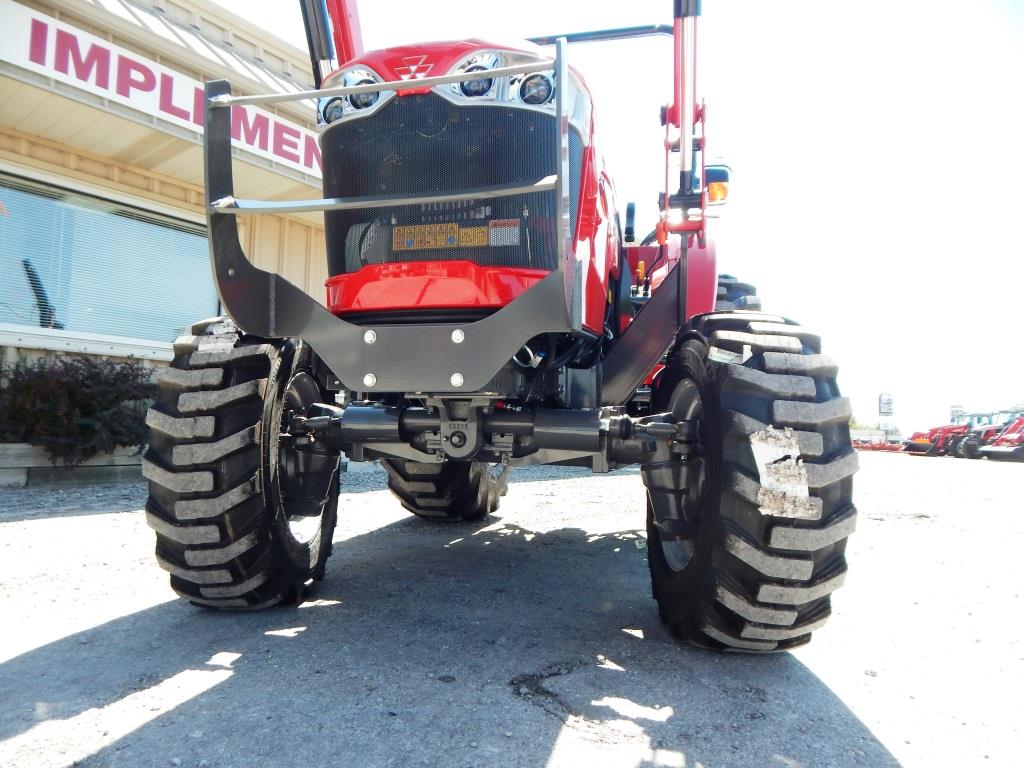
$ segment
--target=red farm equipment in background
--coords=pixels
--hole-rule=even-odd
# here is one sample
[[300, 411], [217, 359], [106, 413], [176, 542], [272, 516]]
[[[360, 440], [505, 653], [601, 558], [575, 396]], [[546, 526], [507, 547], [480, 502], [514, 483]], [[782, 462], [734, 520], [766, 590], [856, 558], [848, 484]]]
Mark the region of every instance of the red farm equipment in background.
[[902, 450], [915, 455], [934, 456], [952, 455], [951, 451], [967, 434], [969, 430], [969, 424], [952, 423], [930, 429], [926, 432], [915, 432], [903, 445]]
[[899, 452], [903, 450], [903, 446], [897, 442], [862, 440], [855, 439], [851, 441], [853, 446], [857, 451], [880, 452]]
[[[929, 456], [948, 456], [975, 459], [985, 456], [981, 449], [991, 444], [1020, 417], [1024, 415], [1019, 407], [989, 412], [961, 413], [949, 424], [933, 428], [926, 432], [916, 432], [903, 445], [902, 450], [911, 454]], [[1004, 451], [996, 454], [1008, 453]]]
[[1001, 431], [988, 443], [977, 448], [980, 456], [991, 459], [1001, 460], [1024, 461], [1024, 415], [1020, 415]]
[[[706, 207], [725, 200], [729, 169], [706, 165], [705, 106], [695, 91], [700, 0], [674, 0], [672, 24], [566, 34], [507, 44], [478, 38], [363, 51], [353, 0], [302, 0], [316, 91], [258, 96], [234, 96], [227, 81], [207, 83], [204, 146], [211, 263], [226, 316], [202, 321], [176, 343], [173, 364], [160, 375], [161, 393], [148, 418], [152, 434], [143, 469], [150, 481], [148, 518], [157, 535], [157, 558], [178, 594], [199, 605], [243, 610], [302, 600], [325, 570], [338, 509], [340, 460], [379, 461], [399, 502], [414, 515], [436, 522], [470, 525], [497, 509], [513, 467], [535, 464], [582, 466], [599, 473], [639, 464], [647, 492], [636, 497], [636, 514], [646, 516], [649, 566], [661, 617], [677, 637], [705, 648], [759, 652], [805, 644], [830, 614], [830, 595], [846, 577], [845, 542], [856, 524], [851, 482], [858, 462], [849, 440], [850, 403], [839, 394], [836, 363], [821, 353], [820, 338], [781, 316], [755, 312], [754, 289], [718, 272], [706, 229]], [[582, 73], [569, 65], [570, 46], [652, 35], [672, 37], [672, 90], [667, 107], [649, 104], [648, 119], [663, 121], [665, 140], [657, 228], [638, 244], [630, 205], [621, 229], [612, 170], [598, 150], [594, 102]], [[230, 116], [236, 106], [315, 99], [323, 164], [323, 199], [265, 202], [234, 197]], [[267, 213], [323, 213], [328, 271], [326, 305], [249, 261], [239, 242], [237, 217]]]

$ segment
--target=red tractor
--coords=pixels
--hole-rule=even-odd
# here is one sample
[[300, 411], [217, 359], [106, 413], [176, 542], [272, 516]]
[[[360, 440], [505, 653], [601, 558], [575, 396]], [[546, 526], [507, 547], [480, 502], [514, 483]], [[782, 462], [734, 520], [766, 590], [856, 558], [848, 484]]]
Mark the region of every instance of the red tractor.
[[932, 456], [955, 455], [956, 448], [967, 435], [969, 430], [968, 423], [953, 423], [933, 428], [926, 432], [915, 432], [903, 445], [903, 450], [914, 455]]
[[976, 459], [982, 458], [981, 448], [991, 443], [1011, 424], [1016, 417], [1023, 415], [1020, 411], [1011, 409], [993, 412], [963, 413], [958, 416], [949, 424], [933, 428], [927, 432], [916, 432], [903, 445], [902, 450], [915, 455], [934, 456], [947, 456]]
[[1012, 426], [1015, 420], [1024, 415], [1024, 411], [1015, 408], [991, 413], [987, 418], [973, 424], [969, 432], [957, 446], [955, 450], [955, 455], [961, 458], [979, 459], [983, 457], [981, 449], [991, 444], [1006, 429]]
[[978, 451], [981, 457], [1001, 460], [1024, 461], [1024, 415], [1020, 415], [999, 432], [997, 436], [986, 444], [979, 446]]
[[[694, 93], [699, 1], [676, 0], [672, 25], [562, 35], [511, 45], [473, 39], [362, 52], [354, 4], [345, 0], [303, 1], [316, 92], [238, 98], [224, 80], [206, 85], [205, 163], [211, 262], [226, 316], [200, 322], [176, 342], [174, 363], [160, 376], [161, 394], [148, 416], [152, 439], [143, 464], [150, 483], [147, 518], [157, 534], [157, 557], [178, 593], [197, 605], [245, 610], [300, 600], [325, 571], [337, 514], [340, 458], [381, 461], [395, 496], [413, 515], [439, 522], [472, 522], [496, 510], [512, 467], [537, 464], [584, 466], [600, 473], [639, 463], [645, 485], [649, 564], [660, 615], [678, 638], [706, 647], [759, 652], [786, 649], [806, 642], [830, 615], [830, 596], [846, 577], [845, 544], [856, 523], [851, 491], [857, 459], [849, 440], [850, 403], [838, 391], [835, 362], [821, 353], [819, 337], [784, 317], [739, 309], [714, 311], [716, 297], [749, 308], [753, 291], [726, 277], [720, 297], [713, 251], [706, 244], [705, 209], [728, 189], [728, 168], [705, 166], [704, 106]], [[582, 74], [568, 64], [573, 43], [668, 33], [674, 41], [674, 94], [663, 114], [667, 187], [659, 191], [660, 216], [655, 233], [637, 245], [630, 213], [621, 229], [613, 178], [598, 149], [592, 98]], [[242, 105], [317, 98], [323, 168], [324, 199], [267, 203], [234, 198], [231, 155], [231, 111]], [[326, 307], [282, 278], [252, 266], [239, 244], [237, 218], [267, 212], [324, 212], [328, 269]]]

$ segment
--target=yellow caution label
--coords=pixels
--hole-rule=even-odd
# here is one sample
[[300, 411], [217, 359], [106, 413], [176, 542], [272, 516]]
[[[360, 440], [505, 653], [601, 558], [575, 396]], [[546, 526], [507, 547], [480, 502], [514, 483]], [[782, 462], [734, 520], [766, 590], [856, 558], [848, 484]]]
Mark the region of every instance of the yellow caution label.
[[392, 234], [392, 251], [402, 251], [440, 249], [458, 247], [460, 241], [458, 224], [454, 223], [401, 226], [394, 226]]
[[459, 229], [459, 247], [487, 247], [489, 244], [489, 228], [486, 226], [477, 226], [475, 227], [463, 227]]
[[482, 226], [461, 227], [456, 223], [441, 223], [435, 224], [394, 226], [392, 230], [392, 248], [393, 252], [473, 247], [519, 246], [519, 219], [507, 219], [505, 220], [493, 220]]

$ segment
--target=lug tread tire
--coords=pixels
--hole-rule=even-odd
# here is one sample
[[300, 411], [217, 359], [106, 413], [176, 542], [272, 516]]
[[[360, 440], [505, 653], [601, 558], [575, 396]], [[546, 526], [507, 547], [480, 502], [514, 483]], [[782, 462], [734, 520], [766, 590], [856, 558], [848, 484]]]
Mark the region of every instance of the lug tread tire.
[[747, 624], [742, 631], [741, 637], [747, 639], [774, 641], [788, 640], [808, 635], [812, 632], [824, 626], [829, 616], [828, 612], [823, 616], [800, 624], [785, 628], [754, 624]]
[[825, 464], [806, 464], [808, 484], [810, 491], [819, 491], [852, 477], [859, 470], [859, 462], [857, 453], [852, 450]]
[[501, 497], [507, 492], [508, 470], [507, 466], [497, 475], [492, 474], [488, 464], [480, 462], [445, 462], [436, 464], [387, 459], [380, 461], [387, 472], [389, 488], [407, 510], [422, 518], [443, 522], [466, 522], [481, 519], [497, 510]]
[[170, 574], [197, 584], [211, 584], [230, 583], [233, 579], [232, 575], [229, 570], [219, 569], [196, 570], [181, 567], [165, 559], [158, 554], [157, 559], [159, 565]]
[[740, 309], [755, 310], [761, 310], [761, 303], [760, 298], [756, 296], [757, 291], [754, 285], [742, 282], [730, 275], [719, 275], [717, 285], [715, 311], [731, 311]]
[[701, 632], [712, 640], [722, 644], [718, 646], [729, 651], [766, 652], [778, 650], [778, 643], [752, 640], [732, 636], [709, 623], [701, 625]]
[[833, 516], [830, 523], [820, 528], [809, 528], [792, 526], [776, 525], [770, 530], [769, 546], [775, 549], [804, 552], [811, 552], [831, 546], [849, 537], [856, 530], [856, 509], [850, 505], [848, 509]]
[[[849, 402], [839, 394], [834, 361], [821, 354], [819, 337], [782, 318], [717, 312], [692, 320], [692, 334], [670, 353], [666, 372], [655, 393], [655, 411], [666, 411], [671, 391], [684, 376], [704, 378], [704, 440], [718, 459], [706, 452], [707, 475], [701, 525], [689, 563], [673, 572], [662, 553], [661, 537], [673, 527], [656, 523], [649, 505], [648, 546], [653, 591], [663, 620], [677, 637], [700, 646], [729, 651], [756, 652], [781, 651], [804, 644], [827, 620], [831, 612], [830, 595], [843, 584], [846, 574], [845, 545], [857, 522], [852, 499], [852, 476], [857, 469], [857, 458], [849, 440]], [[750, 439], [758, 432], [794, 442], [807, 480], [808, 497], [793, 510], [765, 502], [772, 494], [787, 495], [764, 488]], [[680, 493], [645, 473], [649, 495]], [[728, 362], [715, 357], [710, 347], [723, 345], [744, 355]]]
[[183, 393], [178, 399], [177, 408], [180, 413], [185, 414], [212, 412], [241, 401], [261, 399], [265, 390], [266, 380], [251, 380], [221, 389]]
[[[732, 494], [748, 504], [761, 509], [764, 501], [764, 490], [758, 479], [752, 477], [734, 467], [728, 467], [725, 472], [723, 490]], [[798, 517], [809, 520], [820, 520], [822, 515], [823, 503], [821, 499], [812, 496], [802, 501], [801, 509], [788, 512], [784, 510], [777, 510], [767, 514], [775, 518], [791, 518]]]
[[768, 373], [755, 369], [737, 365], [722, 367], [721, 372], [723, 378], [730, 379], [732, 385], [738, 388], [746, 388], [776, 398], [808, 398], [814, 396], [816, 389], [814, 378], [787, 374]]
[[184, 370], [172, 367], [168, 367], [160, 370], [157, 374], [155, 380], [158, 385], [163, 388], [182, 390], [197, 390], [212, 387], [216, 387], [220, 385], [223, 377], [224, 371], [218, 368], [213, 368], [201, 370]]
[[322, 577], [335, 522], [337, 494], [324, 507], [321, 531], [302, 556], [289, 549], [276, 530], [270, 493], [263, 483], [264, 421], [269, 378], [288, 370], [281, 346], [243, 336], [231, 320], [220, 316], [192, 325], [191, 333], [176, 340], [174, 361], [159, 374], [160, 393], [147, 415], [151, 441], [143, 460], [143, 474], [151, 482], [145, 518], [156, 534], [156, 562], [169, 573], [173, 590], [194, 604], [225, 610], [252, 610], [301, 599], [311, 582]]
[[743, 310], [758, 311], [762, 309], [761, 297], [751, 296], [749, 297], [743, 297], [734, 302], [719, 298], [715, 304], [715, 311], [728, 311]]
[[208, 471], [184, 472], [176, 472], [165, 469], [149, 458], [154, 453], [148, 449], [141, 460], [142, 476], [151, 482], [177, 494], [204, 493], [214, 489], [214, 480], [213, 473]]
[[224, 546], [212, 547], [200, 549], [191, 549], [184, 552], [185, 563], [192, 566], [204, 566], [223, 565], [232, 561], [253, 550], [259, 542], [255, 533], [250, 533]]
[[962, 447], [965, 438], [961, 435], [950, 438], [945, 455], [956, 458], [964, 458], [964, 453]]
[[848, 423], [853, 411], [848, 398], [840, 397], [829, 401], [820, 403], [806, 402], [798, 402], [785, 400], [773, 402], [773, 420], [780, 424], [794, 428], [824, 426], [836, 423]]
[[256, 344], [219, 351], [210, 351], [206, 350], [194, 352], [189, 356], [189, 366], [195, 369], [226, 365], [236, 365], [240, 363], [258, 363], [273, 353], [273, 346], [268, 344]]
[[716, 588], [715, 597], [717, 601], [740, 616], [752, 622], [782, 626], [790, 626], [795, 622], [798, 615], [796, 609], [772, 607], [757, 604], [742, 597], [726, 587], [719, 584]]
[[233, 349], [237, 340], [237, 335], [233, 330], [229, 331], [225, 328], [218, 328], [215, 334], [210, 333], [215, 329], [209, 328], [207, 333], [212, 335], [187, 335], [176, 338], [173, 343], [173, 348], [176, 355], [183, 354], [218, 352], [218, 353], [229, 352]]
[[199, 438], [208, 438], [213, 436], [215, 429], [215, 418], [211, 416], [195, 417], [173, 417], [152, 409], [147, 412], [146, 421], [147, 426], [173, 438], [185, 440], [193, 440]]
[[782, 373], [795, 374], [816, 377], [836, 377], [838, 369], [836, 363], [829, 356], [820, 354], [796, 354], [773, 352], [764, 352], [764, 363], [765, 371], [772, 373]]
[[174, 467], [184, 467], [202, 464], [215, 463], [238, 451], [257, 444], [257, 427], [253, 425], [214, 442], [194, 443], [173, 446], [171, 460]]
[[769, 334], [757, 334], [750, 332], [744, 332], [724, 330], [714, 332], [709, 338], [710, 343], [715, 347], [741, 355], [745, 353], [769, 350], [788, 352], [798, 352], [803, 346], [798, 338], [794, 337]]
[[241, 484], [225, 492], [213, 497], [183, 499], [175, 502], [172, 509], [172, 514], [175, 519], [180, 522], [206, 519], [219, 516], [239, 505], [260, 492], [256, 475]]
[[758, 311], [716, 311], [702, 317], [704, 323], [712, 322], [718, 324], [721, 329], [734, 330], [744, 330], [750, 321], [756, 321], [780, 323], [787, 323], [786, 318], [775, 314]]
[[[769, 425], [735, 410], [726, 410], [722, 413], [726, 428], [752, 434], [765, 431]], [[793, 430], [793, 434], [797, 440], [801, 455], [810, 458], [820, 458], [824, 449], [823, 437], [816, 432]]]
[[755, 544], [751, 544], [741, 537], [728, 532], [725, 537], [725, 548], [738, 559], [744, 562], [766, 576], [781, 579], [804, 581], [811, 577], [814, 565], [812, 560], [804, 558], [792, 558], [767, 552]]

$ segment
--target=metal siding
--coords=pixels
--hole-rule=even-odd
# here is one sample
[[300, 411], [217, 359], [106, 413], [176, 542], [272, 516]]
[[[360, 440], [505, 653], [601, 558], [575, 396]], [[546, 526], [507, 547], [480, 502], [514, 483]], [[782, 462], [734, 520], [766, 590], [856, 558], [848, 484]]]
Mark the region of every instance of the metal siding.
[[282, 258], [283, 263], [281, 273], [284, 277], [297, 286], [308, 292], [307, 285], [307, 276], [309, 269], [309, 250], [308, 246], [309, 234], [308, 228], [304, 225], [285, 220], [284, 247]]

